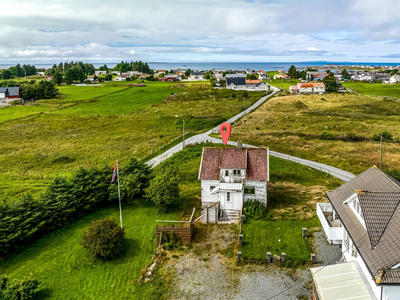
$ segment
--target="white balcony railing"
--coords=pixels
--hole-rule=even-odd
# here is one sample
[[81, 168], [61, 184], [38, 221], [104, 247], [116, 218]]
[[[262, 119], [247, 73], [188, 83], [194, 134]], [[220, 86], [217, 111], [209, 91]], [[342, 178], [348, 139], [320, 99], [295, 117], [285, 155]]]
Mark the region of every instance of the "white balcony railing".
[[332, 212], [333, 214], [333, 209], [331, 204], [329, 203], [317, 203], [317, 214], [321, 223], [328, 240], [329, 240], [335, 243], [341, 243], [341, 240], [343, 240], [343, 227], [331, 227], [329, 223], [324, 214], [324, 212]]
[[243, 183], [220, 183], [220, 190], [228, 191], [230, 190], [235, 191], [239, 191], [243, 190]]

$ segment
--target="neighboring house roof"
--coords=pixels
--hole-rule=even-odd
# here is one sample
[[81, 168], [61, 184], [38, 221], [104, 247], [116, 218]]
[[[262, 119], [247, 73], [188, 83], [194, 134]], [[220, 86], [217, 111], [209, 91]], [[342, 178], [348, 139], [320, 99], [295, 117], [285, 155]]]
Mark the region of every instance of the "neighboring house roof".
[[310, 88], [317, 87], [325, 87], [324, 83], [298, 83], [299, 88], [308, 88], [312, 87]]
[[245, 77], [228, 77], [230, 78], [226, 78], [226, 85], [230, 86], [229, 85], [231, 84], [238, 85], [244, 85], [246, 84], [246, 80]]
[[179, 76], [176, 74], [168, 74], [163, 76], [166, 78], [168, 77], [171, 78], [176, 78]]
[[[327, 196], [349, 234], [354, 242], [357, 249], [367, 266], [373, 276], [377, 276], [380, 270], [385, 269], [386, 272], [382, 280], [382, 284], [396, 284], [400, 283], [400, 268], [394, 269], [389, 269], [400, 263], [400, 208], [399, 204], [400, 200], [400, 183], [396, 180], [374, 166], [354, 178], [333, 191], [326, 192]], [[348, 205], [342, 203], [357, 191], [367, 231]]]
[[220, 180], [220, 169], [246, 169], [246, 180], [263, 181], [268, 181], [268, 149], [258, 148], [259, 149], [251, 148], [243, 148], [243, 151], [238, 152], [236, 148], [204, 148], [203, 152], [199, 177], [200, 180]]
[[262, 82], [261, 80], [246, 80], [245, 83], [248, 84], [258, 84]]
[[225, 78], [246, 78], [246, 74], [227, 74], [226, 73]]
[[20, 87], [8, 87], [8, 95], [11, 96], [19, 96], [20, 91]]
[[204, 72], [193, 72], [192, 71], [191, 76], [197, 76], [204, 75]]
[[7, 93], [8, 88], [6, 87], [0, 87], [0, 93]]
[[298, 89], [300, 88], [296, 85], [294, 86], [290, 86], [289, 89], [293, 90]]

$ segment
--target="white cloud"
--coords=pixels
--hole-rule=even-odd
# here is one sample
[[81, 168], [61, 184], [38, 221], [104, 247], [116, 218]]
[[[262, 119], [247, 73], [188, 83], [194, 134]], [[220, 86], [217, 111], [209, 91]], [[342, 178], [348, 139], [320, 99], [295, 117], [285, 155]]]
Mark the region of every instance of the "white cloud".
[[305, 60], [335, 60], [339, 58], [349, 60], [367, 60], [377, 53], [389, 61], [395, 59], [389, 56], [398, 52], [400, 37], [400, 27], [397, 22], [392, 21], [400, 18], [400, 10], [395, 9], [397, 0], [312, 1], [308, 0], [253, 1], [229, 0], [209, 1], [193, 0], [189, 1], [181, 0], [164, 1], [158, 0], [140, 2], [128, 0], [98, 2], [94, 0], [56, 0], [52, 1], [36, 0], [0, 0], [0, 18], [2, 26], [0, 32], [0, 62], [15, 61], [57, 61], [67, 59], [106, 61], [129, 59], [134, 55], [135, 59], [160, 60], [202, 59], [207, 60], [284, 60], [288, 61]]

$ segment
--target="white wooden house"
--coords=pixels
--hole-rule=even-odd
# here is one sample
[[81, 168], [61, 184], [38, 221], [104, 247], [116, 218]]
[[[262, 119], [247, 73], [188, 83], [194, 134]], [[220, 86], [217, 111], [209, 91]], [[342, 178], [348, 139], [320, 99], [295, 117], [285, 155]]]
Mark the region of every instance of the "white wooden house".
[[305, 94], [324, 94], [325, 92], [325, 87], [324, 83], [298, 83], [298, 84], [294, 86], [290, 86], [289, 89], [292, 95], [293, 94], [300, 94], [298, 95]]
[[215, 216], [204, 222], [233, 221], [238, 220], [239, 214], [243, 206], [243, 202], [252, 199], [259, 201], [267, 205], [267, 183], [269, 180], [269, 148], [242, 148], [240, 141], [237, 148], [203, 148], [199, 177], [201, 181], [201, 198], [203, 210], [209, 207], [215, 207]]
[[[361, 275], [367, 279], [366, 288], [372, 291], [374, 297], [361, 299], [372, 299], [387, 300], [400, 299], [400, 182], [391, 177], [374, 166], [354, 178], [335, 190], [326, 193], [330, 203], [317, 203], [317, 214], [320, 220], [327, 238], [332, 243], [341, 245], [343, 255], [342, 259], [347, 262], [353, 262], [358, 268]], [[331, 285], [336, 279], [331, 275], [331, 282], [326, 282]], [[350, 275], [343, 274], [344, 278], [350, 280]], [[322, 299], [339, 299], [333, 297], [325, 297]]]
[[400, 81], [400, 75], [396, 74], [394, 75], [389, 78], [389, 82], [390, 84], [399, 83]]

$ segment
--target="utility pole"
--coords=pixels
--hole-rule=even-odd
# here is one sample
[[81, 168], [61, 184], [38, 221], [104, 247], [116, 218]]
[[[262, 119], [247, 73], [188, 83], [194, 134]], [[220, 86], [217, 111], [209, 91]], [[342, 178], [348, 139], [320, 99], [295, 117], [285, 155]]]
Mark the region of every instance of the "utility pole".
[[245, 96], [243, 95], [244, 106], [243, 113], [243, 117], [245, 114], [245, 109], [246, 111], [245, 102]]
[[26, 78], [26, 68], [24, 68], [25, 74], [25, 80]]
[[382, 132], [380, 135], [380, 168], [382, 171]]
[[185, 118], [183, 118], [183, 137], [182, 150], [186, 149], [185, 148]]

